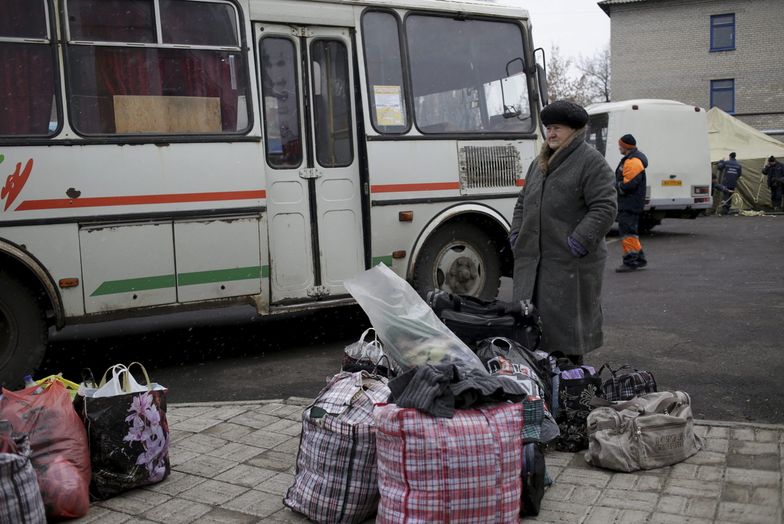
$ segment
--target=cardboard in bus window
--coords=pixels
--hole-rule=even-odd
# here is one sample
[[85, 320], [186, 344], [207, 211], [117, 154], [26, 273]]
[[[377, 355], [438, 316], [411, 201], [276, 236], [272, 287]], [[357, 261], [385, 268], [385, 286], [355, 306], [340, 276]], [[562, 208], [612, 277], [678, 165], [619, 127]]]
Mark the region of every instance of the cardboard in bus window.
[[192, 97], [121, 95], [113, 96], [116, 134], [152, 133], [169, 134], [186, 133], [222, 133], [220, 97]]

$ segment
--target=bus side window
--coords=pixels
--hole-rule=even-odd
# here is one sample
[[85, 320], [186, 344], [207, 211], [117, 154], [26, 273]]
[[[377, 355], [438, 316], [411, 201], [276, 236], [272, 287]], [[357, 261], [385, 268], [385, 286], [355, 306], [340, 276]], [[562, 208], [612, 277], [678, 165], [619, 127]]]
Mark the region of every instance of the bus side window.
[[372, 125], [379, 133], [392, 134], [405, 133], [409, 127], [406, 99], [404, 89], [402, 58], [397, 17], [391, 13], [376, 11], [367, 11], [362, 18], [363, 43], [367, 74], [367, 87]]
[[0, 3], [3, 7], [0, 19], [0, 136], [46, 136], [52, 134], [59, 126], [55, 94], [55, 70], [54, 53], [48, 29], [49, 24], [44, 0], [4, 0]]
[[[93, 0], [67, 0], [69, 40], [66, 50], [69, 85], [69, 99], [73, 125], [78, 132], [88, 135], [140, 134], [237, 134], [246, 131], [250, 124], [246, 55], [241, 49], [237, 10], [230, 3], [174, 0], [115, 0], [108, 2]], [[146, 47], [130, 47], [116, 43], [144, 43]]]

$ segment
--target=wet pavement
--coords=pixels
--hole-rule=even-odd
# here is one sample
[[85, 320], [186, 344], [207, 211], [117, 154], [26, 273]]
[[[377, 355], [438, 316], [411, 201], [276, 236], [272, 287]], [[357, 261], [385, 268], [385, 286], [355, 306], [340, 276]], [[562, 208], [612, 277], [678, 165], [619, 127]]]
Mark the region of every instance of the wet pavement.
[[[286, 399], [234, 402], [211, 402], [169, 405], [171, 475], [159, 484], [126, 492], [112, 499], [94, 503], [87, 516], [74, 522], [127, 523], [302, 523], [308, 520], [282, 506], [283, 495], [292, 483], [301, 426], [301, 413], [311, 400], [294, 396]], [[655, 470], [626, 474], [593, 468], [585, 463], [581, 453], [547, 452], [547, 469], [555, 484], [546, 492], [539, 517], [525, 518], [526, 522], [555, 522], [596, 524], [645, 522], [665, 524], [738, 523], [758, 524], [782, 522], [784, 451], [784, 425], [774, 425], [698, 420], [694, 430], [704, 438], [705, 448], [683, 463]]]

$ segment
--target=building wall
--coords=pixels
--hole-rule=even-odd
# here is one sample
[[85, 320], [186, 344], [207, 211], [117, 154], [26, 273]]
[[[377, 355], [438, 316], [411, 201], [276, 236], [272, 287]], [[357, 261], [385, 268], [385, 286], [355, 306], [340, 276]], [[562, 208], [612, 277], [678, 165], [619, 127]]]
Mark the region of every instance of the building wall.
[[[611, 5], [612, 94], [615, 101], [636, 98], [664, 98], [708, 108], [710, 104], [710, 80], [735, 79], [735, 116], [758, 130], [784, 129], [784, 0], [658, 0], [647, 2]], [[710, 15], [735, 14], [735, 50], [710, 53]]]

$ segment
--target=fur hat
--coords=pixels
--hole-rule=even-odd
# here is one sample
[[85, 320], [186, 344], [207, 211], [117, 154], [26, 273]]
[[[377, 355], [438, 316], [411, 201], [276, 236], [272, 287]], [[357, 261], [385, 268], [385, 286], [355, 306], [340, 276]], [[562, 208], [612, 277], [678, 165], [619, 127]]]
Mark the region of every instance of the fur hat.
[[625, 134], [620, 138], [618, 143], [622, 147], [626, 149], [634, 149], [636, 146], [636, 139], [630, 134]]
[[559, 124], [568, 126], [574, 129], [582, 129], [587, 123], [589, 118], [588, 114], [583, 107], [575, 103], [564, 100], [558, 100], [546, 106], [541, 113], [541, 120], [544, 126]]

